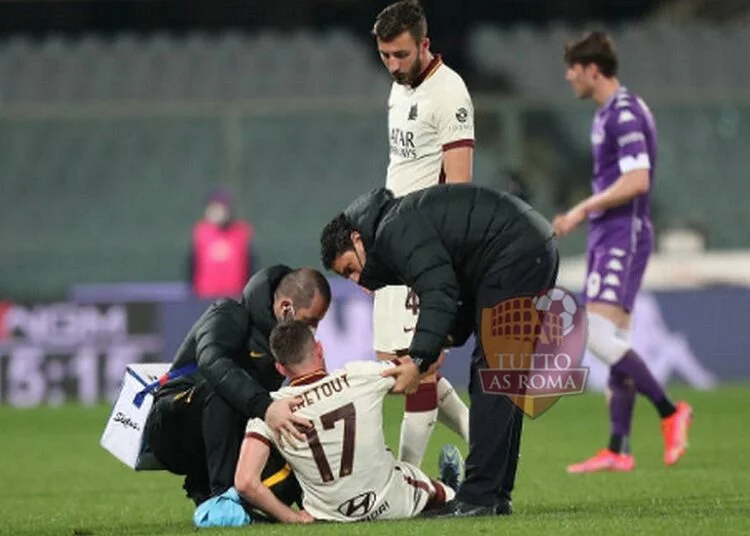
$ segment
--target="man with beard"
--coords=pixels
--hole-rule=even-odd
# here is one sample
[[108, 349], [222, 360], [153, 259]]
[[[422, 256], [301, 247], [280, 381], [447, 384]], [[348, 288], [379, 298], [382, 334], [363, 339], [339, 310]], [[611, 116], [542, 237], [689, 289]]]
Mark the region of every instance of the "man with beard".
[[326, 225], [321, 235], [321, 258], [323, 266], [371, 291], [390, 285], [404, 284], [416, 291], [421, 303], [421, 310], [412, 341], [401, 364], [382, 373], [397, 377], [392, 392], [410, 394], [418, 390], [421, 379], [433, 371], [444, 347], [464, 345], [473, 333], [477, 334], [470, 370], [469, 394], [471, 399], [470, 418], [471, 438], [465, 477], [454, 500], [430, 515], [451, 516], [506, 515], [512, 512], [511, 496], [515, 483], [524, 413], [506, 396], [490, 393], [482, 388], [481, 371], [490, 368], [480, 332], [484, 311], [510, 299], [540, 295], [554, 286], [557, 276], [559, 256], [552, 226], [544, 217], [527, 204], [511, 195], [470, 184], [457, 184], [424, 189], [398, 198], [385, 188], [378, 188], [358, 198]]
[[[305, 438], [296, 426], [308, 426], [310, 422], [293, 415], [294, 400], [273, 401], [269, 393], [281, 387], [283, 377], [275, 368], [269, 345], [270, 332], [281, 320], [298, 319], [315, 329], [327, 312], [331, 299], [330, 285], [322, 273], [310, 268], [292, 269], [283, 265], [276, 265], [260, 271], [249, 280], [239, 301], [224, 298], [211, 304], [188, 332], [174, 359], [169, 375], [154, 394], [154, 403], [146, 423], [144, 434], [149, 448], [166, 469], [185, 478], [183, 488], [198, 508], [194, 517], [198, 526], [224, 525], [216, 520], [224, 510], [220, 505], [226, 492], [233, 487], [235, 469], [247, 421], [251, 418], [263, 418], [272, 430], [288, 441]], [[268, 487], [289, 505], [297, 499], [298, 484], [283, 470], [284, 460], [275, 454], [267, 466], [267, 475], [272, 481]], [[186, 368], [193, 371], [181, 375]]]
[[[394, 80], [389, 98], [388, 124], [390, 143], [390, 161], [387, 172], [386, 187], [397, 197], [438, 184], [471, 182], [474, 141], [474, 112], [471, 98], [462, 78], [442, 61], [441, 55], [430, 52], [426, 16], [416, 1], [399, 1], [379, 12], [372, 31], [381, 59]], [[417, 392], [407, 396], [399, 446], [398, 459], [420, 467], [436, 418], [468, 441], [469, 410], [447, 380], [432, 374], [425, 378]], [[376, 291], [374, 301], [374, 346], [379, 360], [391, 360], [410, 346], [419, 313], [419, 303], [416, 294], [405, 286], [389, 286]]]

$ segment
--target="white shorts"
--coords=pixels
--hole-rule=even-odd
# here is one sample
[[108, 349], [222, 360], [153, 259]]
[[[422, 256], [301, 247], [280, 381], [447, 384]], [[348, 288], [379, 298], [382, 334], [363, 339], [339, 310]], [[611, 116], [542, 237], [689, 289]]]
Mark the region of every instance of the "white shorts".
[[374, 350], [382, 352], [394, 353], [399, 350], [404, 350], [409, 348], [412, 340], [418, 317], [418, 297], [405, 286], [387, 286], [375, 292], [373, 316], [374, 324]]
[[[422, 512], [436, 493], [436, 486], [440, 486], [445, 495], [444, 499], [445, 503], [455, 496], [454, 490], [438, 482], [432, 480], [418, 468], [405, 462], [397, 462], [395, 466], [394, 477], [383, 495], [379, 509], [375, 509], [370, 515], [372, 519], [404, 519], [416, 517]], [[372, 516], [376, 510], [382, 511], [378, 515]]]
[[[381, 520], [409, 519], [417, 516], [428, 507], [438, 506], [455, 498], [455, 491], [440, 482], [432, 480], [418, 468], [410, 464], [393, 460], [393, 465], [390, 476], [379, 491], [356, 489], [357, 495], [337, 506], [340, 497], [332, 502], [327, 502], [323, 499], [332, 497], [325, 494], [326, 488], [319, 488], [320, 493], [313, 493], [318, 489], [314, 487], [306, 497], [305, 508], [312, 516], [319, 520], [342, 522], [353, 522]], [[314, 494], [318, 500], [309, 501]], [[311, 502], [319, 503], [316, 507]]]

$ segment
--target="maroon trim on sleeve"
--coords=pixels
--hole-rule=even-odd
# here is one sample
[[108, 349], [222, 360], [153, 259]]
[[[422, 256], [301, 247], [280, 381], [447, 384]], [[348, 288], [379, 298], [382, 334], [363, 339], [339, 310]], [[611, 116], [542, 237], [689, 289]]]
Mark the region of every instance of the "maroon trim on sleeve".
[[471, 139], [462, 139], [458, 140], [444, 144], [442, 147], [443, 152], [453, 149], [461, 147], [475, 147], [475, 140]]
[[255, 439], [261, 442], [266, 444], [270, 449], [272, 446], [271, 442], [265, 437], [255, 432], [250, 432], [245, 435], [245, 438], [250, 438]]

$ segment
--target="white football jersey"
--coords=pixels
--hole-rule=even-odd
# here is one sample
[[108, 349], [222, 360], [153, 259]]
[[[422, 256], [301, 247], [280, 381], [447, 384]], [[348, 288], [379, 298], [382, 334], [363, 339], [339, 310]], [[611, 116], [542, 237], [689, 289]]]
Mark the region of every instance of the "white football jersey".
[[271, 394], [274, 399], [300, 396], [304, 401], [294, 412], [313, 421], [314, 428], [306, 433], [307, 443], [297, 448], [285, 444], [280, 449], [273, 434], [261, 419], [251, 419], [248, 424], [246, 435], [276, 446], [292, 468], [303, 490], [303, 508], [316, 519], [339, 521], [352, 521], [411, 517], [422, 510], [434, 491], [434, 484], [419, 470], [396, 462], [385, 441], [382, 426], [383, 400], [394, 384], [394, 378], [381, 376], [382, 371], [394, 366], [392, 362], [353, 361], [340, 370], [327, 375], [323, 372], [298, 379], [290, 385]]
[[472, 101], [464, 81], [455, 71], [444, 64], [437, 54], [414, 87], [393, 83], [388, 103], [388, 120], [390, 155], [386, 185], [397, 197], [444, 182], [443, 151], [460, 146], [474, 146], [474, 110]]

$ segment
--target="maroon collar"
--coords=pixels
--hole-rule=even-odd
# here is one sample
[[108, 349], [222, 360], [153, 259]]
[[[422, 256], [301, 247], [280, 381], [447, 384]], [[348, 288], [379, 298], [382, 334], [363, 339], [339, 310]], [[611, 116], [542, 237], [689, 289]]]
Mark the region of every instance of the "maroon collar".
[[295, 386], [306, 385], [311, 384], [327, 376], [328, 374], [326, 371], [321, 369], [295, 378], [290, 381], [290, 386]]
[[435, 54], [433, 58], [426, 68], [422, 72], [414, 81], [410, 86], [412, 89], [416, 89], [420, 85], [437, 69], [442, 62], [442, 58], [440, 54]]

